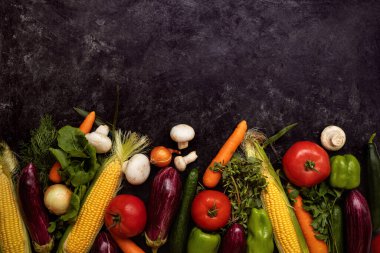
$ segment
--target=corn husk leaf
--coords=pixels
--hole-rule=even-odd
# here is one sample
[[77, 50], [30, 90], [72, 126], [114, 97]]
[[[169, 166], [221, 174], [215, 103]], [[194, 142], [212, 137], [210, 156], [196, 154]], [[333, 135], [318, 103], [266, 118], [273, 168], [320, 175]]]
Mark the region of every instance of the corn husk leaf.
[[[258, 159], [262, 161], [262, 165], [261, 170], [262, 170], [262, 174], [268, 178], [273, 178], [275, 185], [281, 193], [281, 197], [288, 207], [289, 214], [291, 215], [291, 219], [297, 235], [299, 245], [303, 253], [308, 253], [309, 249], [308, 248], [300, 226], [294, 212], [292, 207], [290, 204], [279, 177], [275, 171], [271, 163], [262, 146], [260, 141], [266, 140], [262, 139], [263, 135], [255, 130], [248, 130], [246, 134], [245, 138], [242, 144], [243, 149], [248, 159], [250, 157]], [[278, 248], [280, 252], [283, 252], [281, 245], [278, 241], [275, 234], [275, 241]]]

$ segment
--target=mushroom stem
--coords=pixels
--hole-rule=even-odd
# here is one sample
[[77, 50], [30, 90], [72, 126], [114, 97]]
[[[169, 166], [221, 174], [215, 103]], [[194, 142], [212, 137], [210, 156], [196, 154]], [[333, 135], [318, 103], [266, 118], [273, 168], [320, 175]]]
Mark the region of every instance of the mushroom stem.
[[181, 149], [179, 150], [184, 149], [188, 147], [188, 142], [178, 142], [178, 149]]
[[174, 162], [176, 168], [180, 171], [184, 171], [186, 168], [187, 164], [194, 162], [197, 158], [198, 157], [196, 153], [196, 151], [193, 151], [188, 154], [189, 155], [183, 156], [179, 156], [175, 157]]
[[343, 136], [339, 134], [336, 134], [332, 136], [330, 140], [330, 143], [335, 147], [342, 146], [340, 145], [344, 144], [344, 138]]

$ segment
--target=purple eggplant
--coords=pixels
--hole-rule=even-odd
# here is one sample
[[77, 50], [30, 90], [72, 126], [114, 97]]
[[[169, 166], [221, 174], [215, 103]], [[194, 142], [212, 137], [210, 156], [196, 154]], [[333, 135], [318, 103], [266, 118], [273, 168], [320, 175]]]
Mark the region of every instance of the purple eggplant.
[[52, 250], [54, 242], [52, 235], [50, 235], [48, 231], [49, 223], [48, 212], [43, 203], [43, 193], [38, 178], [37, 169], [31, 162], [22, 170], [18, 182], [18, 193], [23, 214], [24, 219], [26, 224], [36, 252], [43, 253], [49, 252]]
[[152, 248], [152, 252], [157, 252], [158, 248], [165, 244], [166, 242], [169, 230], [173, 222], [180, 205], [182, 184], [179, 173], [177, 170], [171, 167], [167, 167], [160, 170], [156, 175], [153, 181], [150, 194], [148, 206], [148, 221], [147, 228], [145, 232], [145, 236], [147, 245]]
[[90, 252], [93, 253], [117, 253], [121, 252], [115, 241], [114, 241], [112, 237], [109, 233], [105, 231], [101, 231], [96, 238], [94, 243], [92, 247]]
[[244, 228], [242, 225], [238, 224], [235, 223], [229, 228], [223, 238], [220, 253], [242, 253], [246, 252], [246, 241]]
[[348, 194], [345, 200], [345, 210], [346, 230], [347, 252], [350, 253], [366, 253], [370, 252], [370, 248], [371, 240], [372, 229], [371, 218], [369, 208], [366, 200], [362, 194], [357, 190], [351, 190]]

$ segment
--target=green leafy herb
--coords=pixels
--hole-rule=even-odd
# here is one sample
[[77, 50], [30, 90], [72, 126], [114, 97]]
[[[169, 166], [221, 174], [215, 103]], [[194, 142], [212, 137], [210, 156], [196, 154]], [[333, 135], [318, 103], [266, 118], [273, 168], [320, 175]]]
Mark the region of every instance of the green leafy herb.
[[62, 128], [61, 128], [58, 133], [58, 146], [64, 151], [69, 154], [73, 157], [84, 158], [88, 158], [87, 154], [84, 152], [84, 148], [88, 143], [88, 142], [84, 135], [82, 131], [77, 128], [75, 128], [70, 126], [66, 126]]
[[97, 160], [96, 151], [94, 147], [90, 145], [82, 132], [77, 128], [69, 126], [65, 126], [58, 131], [58, 145], [61, 149], [50, 149], [52, 153], [61, 165], [62, 169], [60, 175], [67, 185], [71, 185], [75, 188], [81, 185], [88, 184], [94, 177], [97, 171], [100, 166]]
[[49, 170], [54, 162], [54, 156], [50, 153], [49, 148], [56, 145], [57, 134], [57, 130], [54, 126], [52, 118], [50, 115], [45, 115], [40, 119], [40, 123], [38, 128], [31, 131], [31, 138], [29, 143], [25, 143], [21, 145], [20, 157], [23, 165], [32, 162], [38, 168], [39, 174], [39, 179], [41, 184], [43, 188], [47, 188]]
[[235, 154], [228, 164], [223, 167], [220, 163], [216, 163], [212, 170], [222, 172], [223, 186], [231, 202], [232, 208], [232, 218], [229, 223], [241, 223], [246, 229], [248, 220], [252, 207], [260, 208], [262, 205], [260, 198], [261, 191], [266, 188], [267, 183], [265, 177], [260, 173], [261, 164], [260, 160], [252, 158], [246, 158], [239, 154]]
[[335, 252], [333, 249], [334, 242], [332, 241], [334, 237], [332, 233], [332, 216], [334, 205], [339, 199], [342, 195], [342, 191], [330, 187], [328, 183], [322, 181], [322, 183], [311, 188], [303, 188], [299, 191], [303, 199], [303, 208], [311, 214], [313, 218], [312, 226], [317, 233], [315, 238], [325, 241], [329, 247], [329, 252]]
[[61, 169], [59, 172], [64, 182], [73, 191], [68, 211], [63, 215], [60, 216], [55, 222], [51, 222], [49, 228], [50, 231], [54, 231], [58, 233], [64, 228], [65, 222], [69, 222], [70, 223], [76, 220], [82, 202], [86, 192], [97, 172], [100, 167], [97, 157], [95, 148], [89, 144], [83, 133], [77, 128], [66, 126], [59, 130], [57, 139], [59, 148], [50, 148], [50, 151], [61, 165]]

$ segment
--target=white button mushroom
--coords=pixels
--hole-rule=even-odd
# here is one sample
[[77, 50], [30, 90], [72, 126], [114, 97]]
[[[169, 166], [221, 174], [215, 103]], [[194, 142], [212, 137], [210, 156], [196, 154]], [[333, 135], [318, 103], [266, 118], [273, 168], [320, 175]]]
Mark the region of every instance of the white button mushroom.
[[332, 126], [328, 126], [322, 131], [321, 136], [321, 140], [322, 146], [331, 151], [336, 151], [342, 148], [344, 145], [346, 141], [346, 137], [345, 133], [341, 128], [337, 126], [331, 125]]
[[110, 138], [108, 136], [109, 131], [109, 127], [106, 125], [101, 125], [93, 132], [86, 134], [85, 136], [88, 141], [91, 145], [95, 147], [97, 153], [106, 153], [111, 150], [112, 146], [112, 142]]
[[178, 149], [184, 149], [188, 147], [188, 142], [192, 140], [194, 138], [195, 134], [195, 133], [194, 129], [190, 126], [186, 124], [180, 124], [173, 127], [170, 132], [170, 137], [171, 135], [172, 140], [178, 143]]
[[103, 135], [108, 136], [109, 132], [110, 131], [108, 126], [106, 125], [100, 125], [95, 131], [95, 132]]
[[181, 157], [183, 156], [176, 156], [174, 160], [175, 167], [180, 171], [184, 171], [186, 168], [187, 164], [188, 164], [195, 161], [196, 160], [198, 156], [197, 157], [196, 151], [193, 151], [188, 154], [188, 155]]
[[122, 167], [122, 171], [123, 171], [128, 182], [133, 185], [139, 185], [145, 182], [149, 176], [150, 172], [150, 162], [148, 157], [143, 154], [136, 154], [130, 158], [129, 161], [124, 162]]

